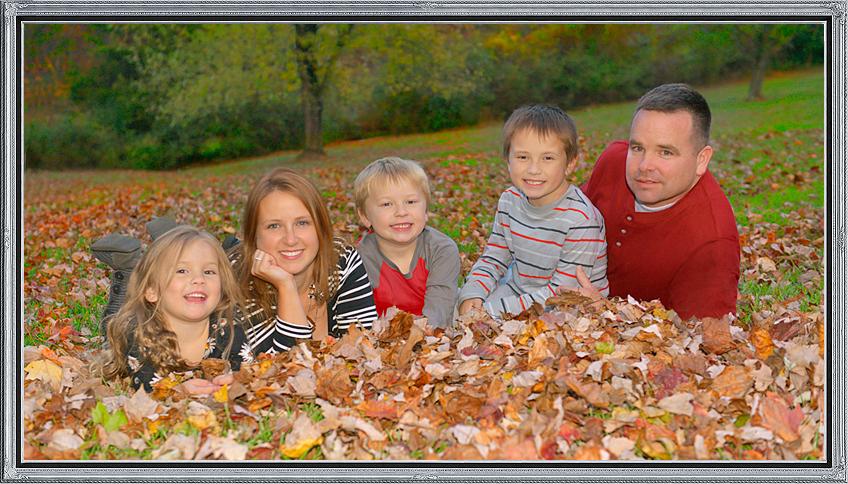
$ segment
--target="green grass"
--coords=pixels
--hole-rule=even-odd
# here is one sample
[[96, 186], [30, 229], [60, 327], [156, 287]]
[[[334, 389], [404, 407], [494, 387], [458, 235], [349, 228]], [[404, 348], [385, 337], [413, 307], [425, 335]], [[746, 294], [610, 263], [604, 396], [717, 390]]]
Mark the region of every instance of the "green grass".
[[735, 207], [744, 207], [744, 210], [740, 210], [735, 214], [739, 225], [750, 225], [750, 221], [747, 212], [752, 212], [763, 216], [762, 221], [784, 226], [788, 223], [786, 214], [797, 209], [802, 206], [822, 206], [824, 197], [824, 185], [823, 180], [816, 180], [810, 187], [802, 188], [791, 186], [778, 191], [762, 192], [746, 197], [740, 197], [736, 199], [731, 198], [731, 204]]
[[770, 280], [762, 281], [741, 279], [739, 286], [740, 294], [752, 296], [749, 300], [744, 301], [738, 309], [739, 321], [747, 327], [751, 321], [751, 314], [771, 307], [776, 303], [782, 303], [797, 298], [799, 310], [803, 312], [815, 311], [822, 304], [822, 287], [817, 285], [812, 288], [805, 286], [798, 280], [803, 271], [801, 267], [795, 266], [790, 269], [781, 272], [779, 280]]

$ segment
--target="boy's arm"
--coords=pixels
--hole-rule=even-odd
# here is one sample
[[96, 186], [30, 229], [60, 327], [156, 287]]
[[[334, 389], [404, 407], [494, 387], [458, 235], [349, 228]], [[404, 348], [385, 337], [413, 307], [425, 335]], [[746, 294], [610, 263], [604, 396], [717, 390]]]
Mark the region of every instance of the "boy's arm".
[[609, 286], [606, 276], [606, 242], [603, 221], [596, 209], [592, 210], [589, 217], [571, 229], [566, 236], [554, 272], [548, 284], [532, 292], [506, 297], [499, 300], [487, 302], [484, 306], [488, 313], [495, 315], [505, 313], [516, 315], [531, 307], [534, 302], [544, 306], [547, 299], [558, 294], [563, 287], [580, 288], [577, 276], [577, 267], [582, 268], [589, 276], [592, 283], [605, 297], [608, 293]]
[[434, 245], [428, 263], [429, 267], [424, 304], [422, 312], [428, 319], [431, 325], [435, 327], [448, 327], [452, 321], [453, 311], [457, 296], [457, 283], [461, 267], [458, 249], [455, 242], [439, 233], [442, 237], [432, 241]]
[[501, 205], [499, 202], [499, 211], [494, 218], [492, 231], [483, 253], [473, 265], [459, 294], [458, 303], [460, 304], [469, 299], [478, 299], [485, 300], [491, 292], [495, 290], [498, 283], [506, 272], [513, 259], [512, 254], [508, 247], [501, 223], [503, 218], [500, 212]]

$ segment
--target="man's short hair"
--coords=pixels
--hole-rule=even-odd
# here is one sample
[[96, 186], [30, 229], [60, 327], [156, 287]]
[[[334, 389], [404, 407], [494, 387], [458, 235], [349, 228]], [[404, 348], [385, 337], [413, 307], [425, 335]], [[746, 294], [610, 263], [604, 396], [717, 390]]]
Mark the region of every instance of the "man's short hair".
[[417, 162], [396, 157], [385, 157], [372, 162], [357, 175], [354, 184], [354, 200], [357, 210], [364, 212], [365, 202], [372, 192], [375, 183], [385, 184], [390, 183], [397, 183], [403, 181], [408, 181], [418, 188], [424, 195], [428, 208], [431, 196], [428, 178], [425, 172]]
[[709, 143], [710, 136], [711, 114], [707, 101], [702, 95], [687, 84], [680, 83], [662, 84], [650, 90], [639, 99], [634, 116], [641, 110], [656, 111], [669, 113], [682, 110], [691, 113], [693, 120], [693, 128], [702, 148]]
[[576, 126], [572, 118], [559, 107], [541, 104], [527, 105], [517, 108], [509, 117], [503, 126], [503, 157], [508, 160], [512, 139], [516, 133], [529, 128], [542, 137], [553, 136], [560, 140], [563, 144], [567, 161], [575, 159], [578, 154], [578, 143]]

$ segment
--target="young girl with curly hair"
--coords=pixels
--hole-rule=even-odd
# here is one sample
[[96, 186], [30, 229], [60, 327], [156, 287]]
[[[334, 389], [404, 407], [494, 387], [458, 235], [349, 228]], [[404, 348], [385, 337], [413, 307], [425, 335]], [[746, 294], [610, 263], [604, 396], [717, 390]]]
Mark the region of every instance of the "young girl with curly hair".
[[252, 352], [241, 326], [233, 324], [233, 314], [241, 297], [238, 284], [226, 255], [217, 240], [206, 232], [185, 225], [175, 227], [156, 239], [141, 259], [130, 277], [125, 304], [109, 323], [107, 333], [111, 349], [111, 358], [104, 368], [106, 378], [131, 377], [133, 388], [144, 386], [147, 391], [152, 391], [152, 385], [172, 372], [186, 372], [197, 368], [203, 359], [214, 358], [226, 360], [234, 372], [243, 363], [252, 361]]

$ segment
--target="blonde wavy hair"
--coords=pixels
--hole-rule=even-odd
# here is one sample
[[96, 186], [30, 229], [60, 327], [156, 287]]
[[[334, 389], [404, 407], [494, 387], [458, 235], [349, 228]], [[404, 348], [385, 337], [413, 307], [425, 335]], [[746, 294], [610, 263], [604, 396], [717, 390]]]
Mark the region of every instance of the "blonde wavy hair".
[[250, 262], [254, 260], [259, 220], [259, 205], [265, 197], [276, 191], [291, 194], [303, 203], [312, 218], [319, 242], [319, 247], [307, 281], [314, 289], [314, 295], [317, 302], [326, 303], [338, 286], [335, 277], [339, 254], [334, 238], [333, 227], [324, 201], [314, 184], [300, 174], [288, 168], [277, 168], [263, 176], [254, 186], [249, 194], [242, 220], [243, 242], [231, 249], [237, 256], [234, 263], [239, 286], [246, 297], [254, 299], [266, 314], [275, 314], [271, 307], [276, 305], [277, 294], [272, 285], [252, 274]]
[[427, 207], [429, 207], [431, 196], [428, 178], [425, 172], [417, 162], [397, 157], [386, 157], [375, 160], [371, 163], [358, 174], [354, 182], [353, 196], [356, 208], [359, 213], [364, 213], [366, 200], [370, 196], [376, 185], [395, 184], [405, 181], [410, 183], [423, 193]]
[[143, 256], [129, 279], [125, 303], [107, 326], [107, 335], [111, 348], [111, 354], [103, 369], [103, 375], [107, 378], [128, 377], [131, 373], [128, 363], [130, 345], [137, 346], [141, 362], [149, 361], [158, 373], [165, 374], [172, 372], [185, 371], [193, 367], [180, 356], [177, 335], [168, 328], [161, 305], [161, 297], [154, 303], [149, 302], [144, 294], [149, 289], [160, 295], [166, 289], [174, 274], [173, 270], [186, 247], [196, 240], [204, 241], [212, 247], [216, 255], [221, 283], [221, 299], [209, 318], [216, 317], [219, 322], [227, 321], [230, 337], [224, 352], [224, 359], [228, 360], [233, 342], [233, 313], [242, 300], [240, 290], [226, 255], [219, 242], [209, 233], [187, 225], [181, 225], [170, 230], [156, 239]]

